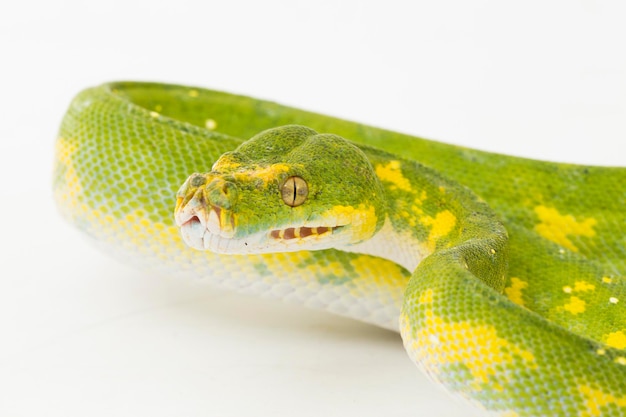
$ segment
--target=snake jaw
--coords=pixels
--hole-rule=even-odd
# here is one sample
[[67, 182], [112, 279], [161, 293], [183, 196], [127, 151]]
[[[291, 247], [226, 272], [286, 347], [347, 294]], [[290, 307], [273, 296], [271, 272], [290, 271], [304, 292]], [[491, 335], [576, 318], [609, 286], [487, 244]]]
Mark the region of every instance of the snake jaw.
[[216, 253], [233, 254], [261, 253], [304, 250], [306, 245], [308, 249], [313, 246], [318, 249], [324, 249], [332, 247], [347, 241], [349, 234], [340, 233], [348, 226], [335, 224], [326, 225], [311, 224], [287, 225], [282, 228], [256, 232], [242, 237], [235, 237], [234, 216], [231, 211], [206, 202], [201, 193], [196, 193], [192, 198], [186, 199], [180, 195], [177, 199], [175, 213], [175, 221], [181, 232], [182, 238], [188, 246], [198, 250], [209, 250]]

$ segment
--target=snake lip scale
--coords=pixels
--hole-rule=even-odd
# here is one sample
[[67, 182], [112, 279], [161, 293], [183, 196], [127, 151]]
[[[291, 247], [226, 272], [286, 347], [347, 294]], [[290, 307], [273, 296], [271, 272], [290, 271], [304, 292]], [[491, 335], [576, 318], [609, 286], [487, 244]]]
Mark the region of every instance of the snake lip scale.
[[[279, 229], [274, 229], [266, 233], [260, 233], [243, 238], [235, 238], [234, 227], [225, 231], [221, 226], [219, 221], [221, 211], [219, 207], [209, 205], [208, 215], [203, 214], [208, 210], [189, 209], [183, 206], [176, 213], [175, 219], [184, 240], [190, 247], [200, 250], [211, 250], [218, 253], [231, 254], [256, 252], [260, 246], [269, 241], [284, 245], [283, 250], [298, 250], [301, 246], [289, 246], [285, 243], [294, 243], [298, 245], [306, 245], [309, 240], [316, 239], [324, 239], [341, 230], [346, 225], [328, 226], [296, 226]], [[247, 249], [253, 244], [255, 249]]]
[[[190, 247], [200, 250], [211, 250], [218, 253], [249, 253], [259, 249], [252, 249], [252, 244], [256, 248], [263, 245], [266, 240], [285, 244], [285, 241], [292, 241], [299, 245], [306, 244], [309, 240], [326, 238], [339, 231], [347, 225], [319, 226], [294, 226], [281, 229], [273, 229], [266, 233], [260, 233], [243, 238], [235, 238], [234, 217], [228, 213], [225, 217], [221, 208], [212, 204], [201, 204], [192, 198], [186, 205], [179, 199], [175, 212], [175, 221], [181, 232], [182, 237]], [[285, 246], [282, 250], [298, 250], [299, 246]], [[223, 227], [224, 223], [228, 227]]]
[[297, 227], [291, 227], [283, 229], [277, 229], [271, 230], [270, 234], [271, 238], [278, 239], [301, 239], [321, 237], [329, 233], [333, 233], [345, 226], [339, 225], [337, 226], [317, 226], [309, 227], [305, 226]]

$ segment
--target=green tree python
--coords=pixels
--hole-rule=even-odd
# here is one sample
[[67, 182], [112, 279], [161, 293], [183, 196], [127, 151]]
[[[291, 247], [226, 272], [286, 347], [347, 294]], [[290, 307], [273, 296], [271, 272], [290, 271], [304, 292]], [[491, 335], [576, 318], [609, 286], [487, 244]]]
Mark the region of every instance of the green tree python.
[[409, 357], [433, 380], [492, 416], [626, 416], [626, 169], [551, 163], [494, 154], [417, 138], [259, 100], [197, 88], [151, 83], [119, 82], [88, 89], [74, 99], [62, 123], [56, 145], [53, 194], [63, 216], [107, 250], [132, 262], [192, 276], [199, 276], [226, 287], [287, 300], [400, 331]]

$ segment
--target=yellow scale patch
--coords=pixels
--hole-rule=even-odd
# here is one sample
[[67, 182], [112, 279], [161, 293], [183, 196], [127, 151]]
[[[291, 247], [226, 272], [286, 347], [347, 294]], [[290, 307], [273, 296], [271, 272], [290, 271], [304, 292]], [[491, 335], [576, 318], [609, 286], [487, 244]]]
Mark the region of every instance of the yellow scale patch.
[[[425, 322], [417, 332], [408, 345], [409, 349], [416, 355], [415, 359], [423, 364], [436, 373], [440, 366], [459, 363], [465, 365], [469, 370], [474, 379], [472, 385], [474, 390], [481, 390], [483, 384], [490, 383], [496, 389], [505, 389], [497, 382], [489, 379], [498, 374], [498, 365], [510, 365], [520, 361], [513, 366], [536, 369], [535, 357], [530, 351], [523, 349], [503, 338], [499, 337], [495, 328], [489, 325], [474, 323], [470, 321], [448, 322], [434, 313], [432, 309], [427, 309]], [[424, 304], [431, 304], [435, 293], [430, 289], [423, 292], [418, 299]], [[409, 337], [408, 327], [408, 316], [402, 319], [404, 326], [403, 332], [405, 337]]]
[[377, 176], [383, 181], [390, 182], [396, 187], [404, 191], [412, 191], [411, 185], [409, 181], [402, 174], [399, 161], [394, 160], [384, 165], [380, 164], [376, 166], [375, 171]]
[[[416, 216], [411, 216], [409, 212], [405, 210], [401, 211], [399, 214], [406, 219], [410, 227], [416, 226], [416, 220], [426, 227], [430, 227], [429, 235], [426, 243], [426, 247], [429, 252], [434, 251], [438, 240], [453, 231], [457, 224], [457, 217], [450, 210], [444, 210], [436, 214], [435, 217], [425, 215], [421, 206], [428, 196], [426, 191], [422, 190], [419, 194], [415, 193], [414, 203], [409, 208]], [[406, 191], [411, 191], [409, 182], [402, 175], [400, 171], [400, 166], [398, 161], [392, 161], [385, 165], [381, 165], [377, 166], [376, 171], [377, 175], [381, 178], [396, 185], [397, 187]], [[440, 187], [439, 191], [444, 194], [446, 188]]]
[[407, 222], [411, 228], [416, 226], [418, 218], [424, 215], [424, 213], [421, 207], [424, 202], [428, 196], [426, 190], [422, 190], [419, 194], [414, 197], [414, 203], [409, 208], [414, 215], [413, 217], [406, 209], [399, 212], [399, 215], [403, 217]]
[[609, 346], [619, 349], [626, 349], [626, 335], [622, 330], [607, 334], [605, 338], [605, 343]]
[[218, 170], [228, 171], [232, 171], [240, 167], [242, 164], [236, 161], [229, 155], [224, 155], [218, 159], [218, 161], [214, 164], [213, 169]]
[[432, 289], [428, 289], [422, 293], [419, 298], [420, 305], [421, 304], [429, 304], [433, 302], [433, 299], [434, 293]]
[[[582, 299], [576, 296], [571, 296], [568, 302], [560, 308], [574, 315], [586, 312], [586, 302]], [[575, 292], [579, 293], [584, 292], [592, 291], [596, 288], [594, 284], [589, 283], [585, 281], [576, 281], [573, 288], [571, 286], [567, 286], [563, 287], [563, 291], [568, 294]]]
[[593, 237], [597, 234], [593, 228], [598, 222], [593, 218], [588, 218], [581, 221], [576, 220], [573, 215], [564, 215], [558, 212], [555, 208], [546, 207], [541, 205], [534, 208], [535, 212], [539, 218], [540, 223], [535, 226], [535, 230], [543, 237], [572, 251], [578, 252], [579, 250], [568, 237], [577, 236]]
[[451, 232], [455, 227], [457, 223], [457, 219], [455, 215], [448, 210], [444, 210], [444, 211], [437, 213], [435, 217], [426, 216], [421, 218], [420, 222], [426, 226], [430, 226], [431, 227], [428, 238], [427, 245], [428, 248], [431, 252], [435, 249], [437, 241]]
[[595, 290], [595, 285], [587, 282], [585, 281], [576, 281], [575, 284], [573, 291], [576, 292], [583, 292]]
[[403, 274], [403, 270], [398, 264], [376, 257], [364, 255], [360, 255], [350, 262], [354, 269], [354, 273], [355, 277], [350, 281], [350, 294], [356, 297], [365, 297], [370, 298], [374, 295], [380, 299], [387, 297], [391, 299], [393, 304], [401, 308], [408, 279]]
[[[181, 237], [177, 227], [149, 221], [142, 210], [137, 210], [127, 215], [122, 219], [118, 219], [100, 210], [89, 207], [85, 204], [79, 204], [78, 197], [83, 191], [77, 174], [72, 162], [72, 158], [78, 147], [63, 138], [58, 138], [55, 151], [58, 164], [64, 168], [64, 174], [63, 183], [58, 185], [55, 190], [55, 197], [59, 202], [59, 206], [69, 206], [65, 208], [75, 217], [83, 217], [89, 224], [97, 225], [108, 232], [106, 240], [114, 242], [121, 234], [142, 252], [155, 252], [159, 258], [166, 259], [172, 254], [189, 252]], [[165, 253], [157, 249], [165, 247]]]
[[352, 225], [352, 230], [359, 231], [359, 234], [352, 237], [352, 241], [360, 241], [370, 238], [376, 230], [377, 220], [374, 206], [367, 206], [361, 204], [357, 207], [337, 205], [333, 207], [324, 214], [324, 218], [336, 219], [336, 225], [343, 225], [348, 224]]
[[299, 258], [296, 263], [289, 252], [271, 253], [260, 254], [258, 265], [266, 266], [269, 273], [267, 281], [272, 282], [274, 276], [280, 276], [284, 275], [288, 281], [298, 282], [302, 283], [303, 281], [307, 283], [313, 281], [314, 274], [312, 274], [313, 270], [317, 265], [312, 265], [308, 267], [304, 267], [299, 263], [305, 262], [311, 257], [311, 253], [306, 251], [298, 252]]
[[333, 261], [325, 264], [316, 265], [315, 269], [315, 273], [319, 275], [329, 275], [338, 278], [344, 277], [346, 273], [345, 269], [341, 263], [337, 261]]
[[516, 304], [521, 306], [525, 306], [524, 304], [522, 290], [528, 287], [528, 283], [516, 277], [512, 277], [510, 286], [504, 289], [505, 294], [510, 300]]
[[142, 210], [136, 210], [126, 215], [121, 220], [98, 210], [82, 210], [83, 217], [91, 224], [100, 225], [107, 233], [106, 240], [113, 244], [121, 237], [132, 245], [141, 253], [153, 255], [162, 260], [167, 261], [175, 257], [190, 261], [195, 253], [191, 251], [183, 241], [179, 231], [176, 226], [148, 220]]
[[[260, 179], [267, 185], [277, 177], [280, 173], [288, 172], [291, 168], [291, 166], [287, 164], [279, 163], [264, 167], [260, 167], [253, 170], [249, 170], [244, 173], [235, 173], [235, 178], [238, 180], [246, 181], [252, 178], [256, 179]], [[221, 164], [219, 166], [221, 169]]]
[[70, 202], [74, 207], [77, 203], [75, 197], [82, 192], [82, 188], [80, 181], [73, 165], [72, 158], [77, 149], [76, 145], [71, 143], [63, 138], [58, 138], [55, 145], [55, 150], [57, 163], [65, 168], [64, 177], [64, 181], [62, 185], [60, 185], [60, 189], [54, 190], [58, 194], [57, 198]]
[[617, 397], [609, 393], [606, 393], [599, 389], [596, 389], [587, 385], [581, 385], [578, 389], [585, 399], [585, 405], [586, 411], [581, 411], [579, 415], [582, 417], [595, 417], [603, 415], [601, 408], [610, 405], [616, 405], [620, 407], [626, 407], [626, 396], [622, 397]]
[[562, 308], [567, 311], [574, 315], [576, 315], [585, 312], [586, 308], [586, 302], [583, 300], [575, 296], [572, 296], [567, 304], [565, 304]]

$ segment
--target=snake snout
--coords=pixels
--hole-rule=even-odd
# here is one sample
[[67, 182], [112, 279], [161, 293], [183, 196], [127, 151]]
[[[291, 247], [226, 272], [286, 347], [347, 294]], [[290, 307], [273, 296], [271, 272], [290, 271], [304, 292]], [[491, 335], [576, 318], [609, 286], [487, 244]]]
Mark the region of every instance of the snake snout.
[[188, 245], [197, 249], [205, 249], [207, 242], [216, 237], [228, 239], [234, 237], [234, 216], [232, 210], [237, 198], [237, 188], [234, 184], [218, 177], [209, 178], [214, 174], [194, 174], [181, 189], [178, 196], [175, 212], [175, 223], [181, 230], [181, 234]]
[[200, 214], [203, 210], [203, 206], [200, 200], [201, 200], [196, 193], [192, 198], [185, 202], [185, 198], [180, 196], [178, 197], [176, 206], [175, 211], [175, 219], [176, 225], [180, 227], [182, 226], [194, 218], [200, 221]]

